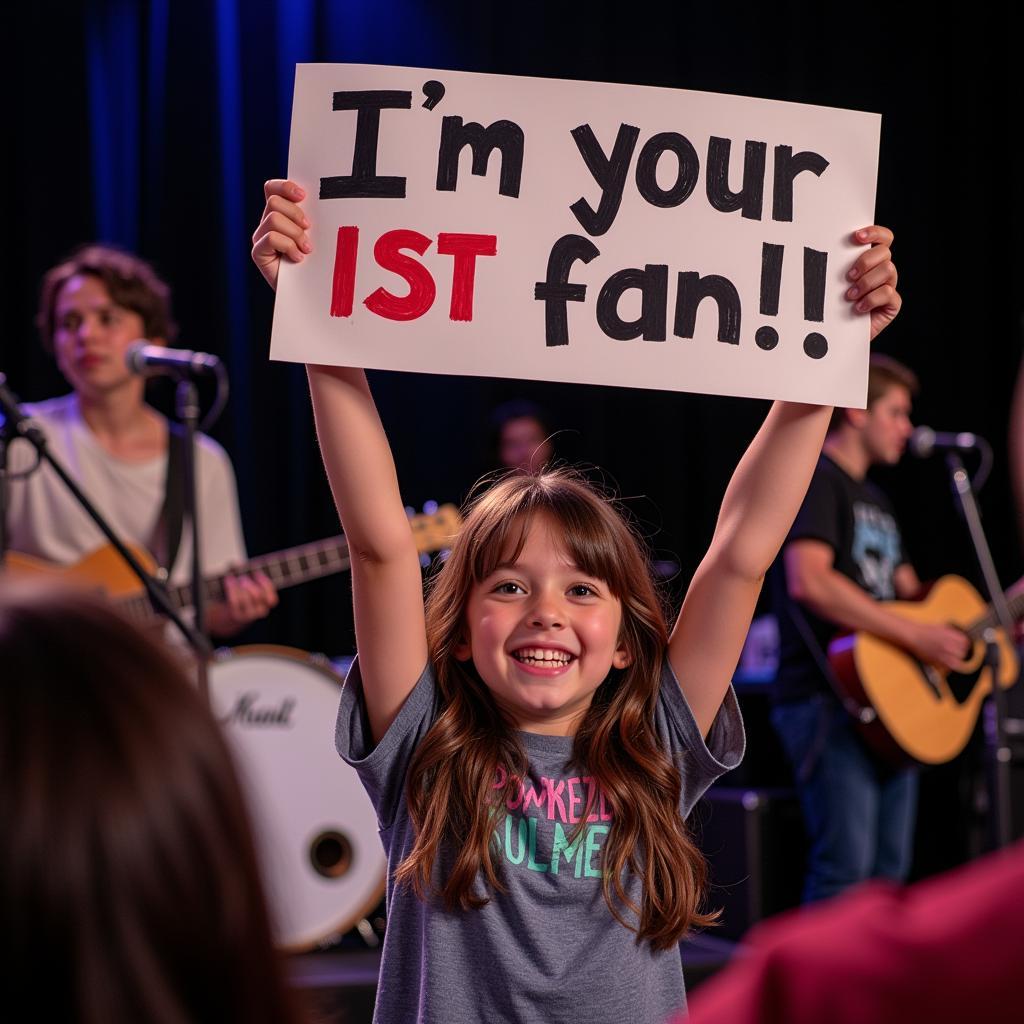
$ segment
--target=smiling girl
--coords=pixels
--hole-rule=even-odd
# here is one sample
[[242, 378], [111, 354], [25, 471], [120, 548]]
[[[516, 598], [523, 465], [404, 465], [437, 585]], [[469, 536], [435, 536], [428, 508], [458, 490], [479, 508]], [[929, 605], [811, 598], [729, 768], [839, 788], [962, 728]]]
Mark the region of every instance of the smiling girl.
[[[762, 583], [805, 494], [829, 422], [830, 409], [776, 402], [732, 477], [710, 548], [695, 574], [671, 635], [641, 545], [612, 503], [570, 473], [509, 476], [486, 491], [466, 511], [464, 525], [424, 604], [418, 557], [401, 501], [392, 455], [364, 376], [360, 369], [308, 366], [318, 439], [351, 552], [358, 658], [344, 689], [336, 735], [339, 753], [357, 769], [376, 808], [389, 863], [388, 921], [375, 1014], [376, 1022], [442, 1021], [658, 1022], [686, 1003], [678, 943], [688, 930], [714, 919], [700, 910], [706, 870], [684, 821], [704, 789], [742, 757], [742, 727], [730, 681]], [[300, 187], [289, 181], [268, 181], [264, 216], [253, 237], [253, 260], [274, 287], [282, 257], [298, 263], [312, 250]], [[873, 226], [856, 232], [854, 242], [868, 247], [851, 267], [848, 297], [871, 321], [874, 336], [900, 309], [888, 229]]]

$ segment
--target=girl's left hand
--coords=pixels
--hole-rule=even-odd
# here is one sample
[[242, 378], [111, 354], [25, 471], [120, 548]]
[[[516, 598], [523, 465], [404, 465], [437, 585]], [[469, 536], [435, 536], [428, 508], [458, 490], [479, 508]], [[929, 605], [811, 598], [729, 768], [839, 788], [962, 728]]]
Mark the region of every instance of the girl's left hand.
[[891, 248], [894, 236], [891, 230], [877, 225], [857, 230], [852, 237], [854, 243], [860, 245], [870, 243], [872, 247], [862, 253], [848, 272], [847, 277], [852, 283], [845, 294], [847, 300], [853, 302], [855, 311], [859, 313], [871, 312], [871, 336], [872, 341], [897, 316], [902, 304], [902, 299], [896, 290], [897, 272], [892, 259]]

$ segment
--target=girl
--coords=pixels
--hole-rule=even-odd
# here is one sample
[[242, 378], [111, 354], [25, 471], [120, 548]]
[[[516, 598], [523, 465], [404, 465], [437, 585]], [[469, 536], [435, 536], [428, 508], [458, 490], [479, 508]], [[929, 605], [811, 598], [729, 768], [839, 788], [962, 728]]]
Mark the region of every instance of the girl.
[[[639, 543], [610, 503], [568, 473], [508, 476], [474, 502], [424, 608], [420, 571], [385, 435], [361, 369], [309, 366], [308, 371], [318, 436], [332, 489], [350, 546], [359, 660], [347, 680], [337, 726], [338, 752], [357, 769], [376, 807], [389, 860], [388, 922], [375, 1015], [376, 1022], [439, 1021], [660, 1022], [686, 1002], [677, 943], [688, 929], [714, 919], [699, 909], [705, 868], [683, 822], [700, 794], [743, 755], [742, 725], [729, 683], [763, 581], [804, 496], [829, 421], [830, 409], [777, 402], [732, 477], [710, 549], [696, 572], [670, 637]], [[300, 187], [289, 181], [268, 181], [264, 216], [253, 237], [253, 259], [274, 287], [282, 257], [298, 263], [312, 250]], [[895, 317], [900, 305], [887, 228], [869, 227], [853, 236], [868, 248], [851, 268], [848, 298], [871, 317], [873, 336]]]

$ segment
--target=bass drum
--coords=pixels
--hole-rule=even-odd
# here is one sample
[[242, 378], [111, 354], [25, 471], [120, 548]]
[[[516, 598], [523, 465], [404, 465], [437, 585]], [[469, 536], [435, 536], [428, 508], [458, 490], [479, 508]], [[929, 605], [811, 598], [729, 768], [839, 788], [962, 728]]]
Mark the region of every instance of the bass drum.
[[292, 952], [306, 951], [351, 928], [378, 905], [385, 889], [386, 863], [374, 810], [356, 774], [336, 753], [333, 734], [343, 680], [325, 659], [286, 647], [250, 646], [220, 652], [209, 668], [210, 703], [234, 751], [250, 809], [278, 945]]

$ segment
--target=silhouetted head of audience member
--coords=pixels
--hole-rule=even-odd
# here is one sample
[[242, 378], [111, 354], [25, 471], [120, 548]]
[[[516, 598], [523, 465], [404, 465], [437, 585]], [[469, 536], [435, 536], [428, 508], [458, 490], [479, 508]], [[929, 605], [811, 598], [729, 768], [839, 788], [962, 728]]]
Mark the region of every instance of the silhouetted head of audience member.
[[500, 404], [491, 415], [492, 446], [495, 459], [500, 467], [538, 473], [553, 459], [554, 451], [547, 416], [538, 404], [528, 400], [518, 399]]
[[199, 694], [164, 651], [96, 599], [64, 590], [0, 581], [0, 975], [6, 975], [1, 999], [13, 1018], [103, 1024], [132, 1021], [290, 1024], [301, 1019], [284, 981], [283, 966], [274, 948], [251, 830], [238, 778], [221, 731]]

